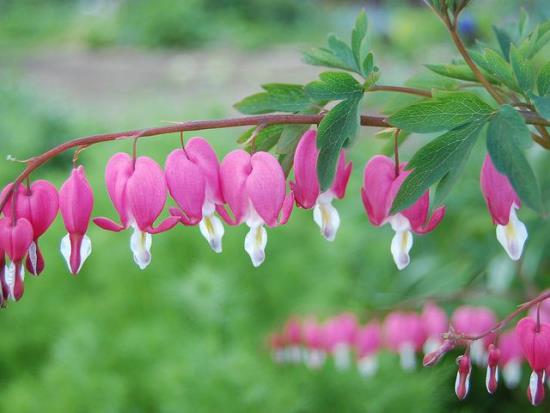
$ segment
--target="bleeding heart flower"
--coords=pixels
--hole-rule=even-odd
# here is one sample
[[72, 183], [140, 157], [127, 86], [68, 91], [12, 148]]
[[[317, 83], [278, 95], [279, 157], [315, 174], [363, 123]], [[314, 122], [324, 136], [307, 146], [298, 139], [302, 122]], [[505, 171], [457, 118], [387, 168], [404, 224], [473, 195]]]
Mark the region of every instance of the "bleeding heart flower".
[[431, 302], [427, 302], [424, 306], [421, 317], [424, 325], [424, 328], [427, 338], [423, 348], [424, 353], [429, 353], [434, 351], [441, 346], [443, 342], [442, 338], [442, 334], [448, 331], [449, 327], [449, 324], [447, 316], [443, 309]]
[[349, 367], [351, 363], [351, 348], [355, 343], [356, 336], [358, 328], [358, 323], [356, 317], [351, 313], [343, 313], [327, 321], [324, 327], [327, 349], [333, 355], [335, 364], [338, 369], [345, 369]]
[[[29, 248], [26, 263], [27, 270], [32, 274], [37, 275], [41, 274], [45, 266], [44, 260], [40, 249], [38, 245], [38, 240], [47, 230], [56, 218], [58, 210], [58, 196], [56, 188], [50, 182], [43, 180], [37, 180], [28, 187], [18, 184], [16, 196], [16, 218], [26, 218], [33, 227], [34, 238]], [[13, 195], [8, 200], [3, 211], [6, 217], [12, 218], [13, 207], [12, 209]], [[9, 184], [4, 190], [2, 195], [5, 195], [11, 189], [13, 184]]]
[[411, 172], [404, 170], [406, 163], [401, 164], [399, 168], [399, 174], [396, 174], [395, 162], [389, 157], [378, 155], [372, 158], [367, 164], [364, 171], [364, 182], [361, 192], [364, 205], [370, 222], [375, 226], [380, 226], [389, 223], [395, 232], [391, 245], [391, 252], [399, 270], [404, 269], [410, 262], [409, 252], [413, 244], [413, 238], [412, 233], [423, 234], [430, 232], [438, 225], [445, 215], [445, 207], [437, 208], [429, 220], [428, 216], [430, 199], [428, 191], [412, 206], [394, 215], [389, 214], [394, 200], [403, 182]]
[[8, 290], [5, 278], [5, 264], [6, 266], [5, 257], [5, 252], [0, 245], [0, 307], [4, 308], [5, 302], [9, 296], [9, 290]]
[[70, 176], [64, 183], [59, 192], [59, 205], [64, 224], [68, 234], [62, 238], [60, 249], [71, 273], [75, 275], [79, 272], [83, 264], [91, 253], [92, 247], [90, 238], [86, 235], [88, 228], [93, 208], [94, 200], [92, 189], [86, 177], [84, 167], [73, 168]]
[[358, 364], [358, 369], [362, 376], [369, 377], [375, 374], [378, 368], [378, 363], [376, 355], [382, 345], [382, 329], [380, 325], [377, 321], [371, 321], [371, 322], [362, 327], [357, 330], [355, 340], [355, 347], [357, 352]]
[[460, 356], [457, 359], [458, 370], [455, 382], [455, 392], [459, 400], [464, 400], [469, 392], [471, 371], [472, 367], [470, 358], [467, 354]]
[[329, 190], [321, 194], [317, 174], [317, 161], [319, 154], [316, 144], [316, 130], [309, 130], [302, 137], [297, 146], [294, 157], [294, 166], [295, 182], [290, 183], [297, 205], [306, 209], [313, 208], [314, 220], [319, 226], [324, 237], [330, 241], [334, 241], [340, 222], [340, 218], [336, 209], [331, 205], [334, 198], [343, 199], [352, 169], [352, 163], [346, 164], [344, 150], [340, 153], [333, 185]]
[[255, 267], [261, 265], [265, 258], [265, 249], [267, 242], [267, 233], [263, 225], [272, 227], [284, 224], [288, 221], [292, 210], [293, 202], [292, 192], [286, 195], [286, 185], [284, 173], [278, 161], [270, 154], [266, 152], [257, 152], [252, 155], [242, 150], [233, 150], [223, 160], [220, 167], [220, 174], [223, 197], [233, 213], [234, 219], [230, 218], [224, 208], [218, 206], [217, 211], [229, 225], [238, 225], [244, 222], [249, 226], [250, 230], [245, 239], [244, 247]]
[[399, 354], [402, 368], [405, 370], [411, 370], [415, 368], [416, 364], [416, 357], [415, 353], [421, 351], [423, 345], [426, 339], [426, 335], [421, 317], [415, 313], [395, 312], [391, 312], [384, 321], [384, 331], [385, 341], [388, 347]]
[[525, 317], [518, 322], [515, 329], [524, 356], [527, 360], [532, 370], [527, 393], [530, 402], [536, 406], [542, 402], [545, 396], [544, 385], [546, 377], [546, 369], [550, 364], [550, 324], [543, 323], [539, 323], [531, 318]]
[[324, 328], [314, 319], [306, 319], [302, 325], [302, 341], [304, 348], [304, 359], [307, 366], [314, 369], [320, 368], [323, 364], [326, 358], [326, 340]]
[[[496, 318], [494, 314], [490, 309], [482, 307], [462, 306], [455, 310], [452, 316], [451, 322], [454, 328], [457, 332], [469, 335], [479, 335], [486, 332], [496, 324]], [[488, 346], [495, 340], [495, 334], [489, 334], [482, 340], [476, 340], [470, 344], [470, 350], [471, 360], [477, 365], [482, 366], [486, 364], [487, 350]]]
[[8, 298], [17, 301], [22, 297], [24, 290], [24, 270], [22, 262], [25, 258], [34, 239], [32, 224], [25, 218], [17, 218], [15, 224], [11, 218], [5, 217], [0, 220], [0, 250], [4, 251], [10, 259], [10, 264], [6, 266], [2, 284], [3, 290], [6, 288], [8, 293]]
[[287, 346], [286, 352], [287, 354], [286, 359], [292, 362], [297, 363], [301, 361], [302, 353], [301, 349], [302, 339], [302, 326], [300, 321], [298, 318], [292, 317], [287, 322], [284, 328], [283, 335], [285, 342]]
[[520, 200], [506, 176], [497, 171], [491, 160], [489, 155], [487, 155], [483, 164], [480, 180], [482, 192], [496, 228], [496, 233], [497, 239], [512, 260], [517, 260], [521, 257], [524, 245], [528, 235], [526, 227], [518, 218], [516, 212], [521, 206]]
[[488, 350], [488, 358], [486, 376], [486, 389], [490, 394], [494, 394], [496, 391], [498, 383], [499, 371], [498, 366], [500, 358], [500, 350], [493, 345], [495, 344], [490, 344]]
[[222, 253], [222, 238], [224, 234], [224, 228], [221, 220], [214, 215], [216, 205], [223, 205], [224, 201], [222, 195], [219, 176], [219, 163], [213, 149], [207, 141], [199, 136], [189, 139], [184, 149], [176, 149], [167, 158], [165, 168], [165, 174], [169, 192], [180, 208], [170, 208], [170, 214], [178, 217], [184, 225], [199, 225], [201, 233], [215, 252]]
[[116, 153], [109, 161], [106, 168], [106, 184], [109, 195], [120, 217], [120, 224], [104, 217], [94, 218], [94, 223], [105, 230], [117, 232], [133, 227], [134, 232], [131, 238], [130, 245], [136, 263], [142, 270], [150, 264], [151, 258], [150, 250], [152, 242], [151, 234], [157, 234], [168, 230], [175, 226], [179, 220], [176, 216], [165, 219], [157, 228], [152, 226], [161, 213], [164, 207], [166, 199], [166, 184], [163, 172], [159, 165], [153, 160], [145, 156], [139, 157], [134, 161], [127, 153]]
[[523, 355], [520, 343], [515, 330], [511, 330], [500, 335], [498, 344], [501, 354], [500, 361], [501, 369], [505, 384], [509, 388], [515, 388], [518, 386], [521, 379]]

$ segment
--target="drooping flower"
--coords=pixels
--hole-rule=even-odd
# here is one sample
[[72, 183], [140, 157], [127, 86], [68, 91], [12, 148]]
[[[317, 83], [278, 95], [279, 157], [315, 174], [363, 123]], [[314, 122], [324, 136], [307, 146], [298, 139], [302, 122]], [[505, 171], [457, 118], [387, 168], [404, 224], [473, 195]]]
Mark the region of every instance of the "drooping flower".
[[294, 164], [295, 182], [290, 183], [297, 205], [305, 209], [313, 209], [314, 220], [320, 228], [323, 236], [330, 241], [334, 240], [340, 223], [340, 218], [337, 210], [331, 205], [334, 198], [343, 199], [352, 169], [351, 162], [346, 165], [345, 155], [343, 149], [340, 154], [333, 185], [329, 190], [321, 193], [317, 175], [317, 161], [319, 154], [316, 144], [316, 130], [308, 130], [301, 138], [297, 146], [294, 157]]
[[[451, 318], [451, 322], [456, 331], [462, 333], [469, 335], [478, 335], [486, 332], [496, 324], [496, 318], [494, 314], [490, 309], [483, 307], [461, 306], [455, 310]], [[487, 350], [489, 345], [494, 341], [495, 334], [488, 334], [484, 339], [473, 341], [470, 346], [470, 352], [471, 360], [477, 365], [482, 366], [486, 364]]]
[[286, 345], [286, 359], [291, 362], [296, 363], [300, 362], [302, 358], [302, 351], [301, 347], [302, 341], [302, 326], [300, 320], [295, 317], [291, 317], [285, 325], [283, 332], [284, 341]]
[[470, 382], [470, 378], [472, 366], [470, 356], [466, 354], [458, 357], [457, 360], [458, 370], [455, 382], [455, 392], [459, 400], [464, 400], [469, 392]]
[[384, 336], [387, 346], [393, 351], [399, 354], [401, 365], [404, 370], [411, 370], [415, 368], [416, 364], [416, 357], [415, 353], [421, 351], [426, 338], [426, 336], [422, 320], [420, 316], [412, 312], [400, 312], [396, 311], [389, 314], [384, 321]]
[[225, 209], [218, 207], [217, 211], [229, 225], [238, 225], [244, 222], [249, 226], [250, 230], [245, 238], [244, 247], [255, 267], [261, 265], [265, 259], [265, 249], [267, 242], [267, 233], [263, 225], [272, 227], [284, 224], [288, 221], [292, 210], [293, 202], [292, 192], [286, 195], [286, 183], [284, 173], [278, 161], [269, 153], [260, 151], [251, 155], [243, 150], [234, 150], [225, 157], [220, 166], [220, 174], [223, 197], [232, 211], [234, 218], [229, 217]]
[[120, 224], [104, 217], [94, 218], [94, 223], [105, 230], [117, 232], [133, 227], [134, 231], [130, 242], [130, 246], [136, 263], [142, 270], [148, 266], [151, 260], [150, 250], [152, 242], [151, 234], [155, 234], [169, 230], [178, 223], [178, 217], [170, 217], [166, 219], [157, 227], [152, 227], [155, 221], [161, 213], [164, 207], [166, 199], [166, 185], [163, 171], [156, 162], [145, 156], [138, 157], [135, 161], [126, 153], [117, 153], [111, 157], [106, 168], [106, 184], [109, 195], [120, 218]]
[[490, 344], [488, 350], [488, 357], [486, 375], [486, 387], [487, 391], [491, 394], [495, 393], [498, 385], [499, 371], [500, 349], [496, 348], [494, 344]]
[[285, 343], [284, 339], [282, 335], [278, 333], [272, 333], [269, 338], [269, 346], [271, 350], [273, 361], [277, 363], [284, 363], [286, 360], [285, 347]]
[[219, 162], [213, 149], [207, 141], [200, 137], [193, 137], [187, 143], [184, 149], [175, 149], [167, 158], [165, 168], [166, 180], [170, 194], [180, 208], [170, 208], [170, 214], [179, 217], [181, 222], [185, 225], [199, 225], [200, 232], [206, 239], [213, 250], [219, 254], [222, 250], [222, 238], [224, 234], [224, 228], [222, 222], [214, 215], [216, 206], [224, 204], [219, 177]]
[[5, 267], [6, 263], [5, 258], [5, 252], [0, 245], [0, 308], [3, 308], [5, 306], [5, 302], [9, 297], [9, 290], [8, 290], [5, 278]]
[[[12, 203], [15, 195], [16, 197], [16, 218], [26, 218], [32, 226], [33, 230], [34, 238], [29, 248], [26, 261], [27, 270], [32, 274], [37, 275], [41, 274], [44, 269], [45, 265], [44, 259], [38, 244], [38, 240], [47, 230], [56, 218], [58, 210], [58, 194], [55, 186], [45, 180], [37, 180], [32, 183], [29, 188], [23, 185], [17, 185], [17, 192], [14, 196], [10, 196], [7, 201], [3, 211], [6, 217], [11, 218], [13, 211]], [[2, 195], [5, 195], [11, 189], [13, 184], [9, 184], [4, 190]]]
[[440, 347], [443, 341], [441, 335], [448, 331], [449, 325], [447, 316], [443, 309], [432, 302], [427, 302], [424, 306], [421, 316], [427, 338], [423, 348], [424, 353], [430, 353]]
[[92, 247], [90, 238], [86, 235], [88, 228], [93, 208], [94, 200], [92, 189], [86, 177], [84, 167], [80, 166], [73, 169], [70, 176], [64, 183], [59, 192], [59, 208], [68, 234], [62, 238], [60, 250], [63, 256], [71, 273], [75, 275], [79, 272], [83, 264], [91, 253]]
[[5, 267], [2, 286], [2, 290], [7, 289], [7, 298], [17, 301], [22, 297], [24, 290], [24, 269], [22, 263], [28, 253], [34, 238], [32, 224], [25, 218], [17, 218], [14, 223], [11, 218], [5, 217], [0, 219], [0, 250], [4, 251], [10, 260], [10, 264]]
[[550, 324], [543, 323], [539, 323], [531, 318], [525, 317], [518, 322], [515, 330], [524, 356], [527, 360], [532, 370], [527, 391], [528, 398], [531, 403], [536, 406], [540, 404], [543, 400], [545, 395], [544, 385], [546, 378], [546, 369], [550, 364]]
[[370, 159], [364, 170], [364, 182], [361, 190], [362, 198], [370, 222], [377, 227], [389, 223], [395, 232], [391, 245], [391, 252], [399, 270], [404, 269], [410, 262], [409, 252], [413, 244], [413, 234], [424, 234], [433, 230], [443, 218], [445, 213], [445, 207], [438, 207], [428, 220], [430, 198], [428, 191], [410, 207], [394, 215], [390, 215], [391, 206], [404, 180], [412, 172], [404, 170], [406, 163], [399, 165], [399, 174], [396, 174], [395, 162], [389, 157], [378, 155]]
[[358, 327], [358, 323], [354, 314], [350, 313], [343, 313], [326, 321], [324, 328], [327, 350], [333, 355], [335, 366], [339, 369], [345, 369], [349, 367], [351, 363], [351, 349], [355, 342]]
[[382, 330], [380, 324], [376, 321], [372, 321], [357, 330], [355, 341], [355, 345], [358, 361], [358, 369], [362, 376], [369, 377], [375, 374], [378, 368], [378, 361], [376, 355], [382, 345]]
[[500, 361], [501, 370], [505, 385], [509, 388], [515, 388], [518, 386], [521, 379], [523, 355], [520, 343], [515, 330], [510, 330], [500, 335], [498, 343], [501, 354]]
[[314, 369], [320, 368], [326, 360], [326, 343], [325, 332], [322, 325], [321, 325], [314, 319], [305, 319], [302, 325], [302, 338], [304, 349], [303, 359], [308, 367]]
[[528, 236], [526, 226], [518, 219], [516, 211], [521, 207], [521, 202], [515, 191], [506, 176], [500, 173], [495, 167], [488, 154], [483, 164], [480, 177], [481, 189], [494, 224], [496, 225], [496, 233], [497, 239], [512, 260], [519, 260], [522, 254], [523, 248]]

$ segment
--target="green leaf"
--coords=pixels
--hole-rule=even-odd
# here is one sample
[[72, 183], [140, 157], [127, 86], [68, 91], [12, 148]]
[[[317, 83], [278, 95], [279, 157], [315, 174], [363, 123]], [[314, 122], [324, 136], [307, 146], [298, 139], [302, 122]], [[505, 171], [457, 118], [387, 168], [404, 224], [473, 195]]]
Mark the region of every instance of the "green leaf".
[[434, 184], [456, 168], [460, 168], [469, 156], [483, 126], [489, 117], [463, 125], [449, 131], [428, 143], [416, 152], [406, 169], [413, 172], [406, 178], [397, 195], [392, 206], [391, 213], [396, 213], [412, 205]]
[[[279, 155], [278, 160], [282, 167], [286, 178], [287, 178], [293, 166], [294, 157], [293, 154], [288, 153], [290, 154], [283, 154]], [[294, 153], [295, 149], [295, 147], [293, 151]]]
[[301, 111], [310, 106], [313, 102], [306, 94], [302, 85], [288, 84], [273, 84], [261, 85], [265, 92], [258, 93], [247, 97], [233, 106], [242, 113], [251, 115], [256, 114], [260, 114], [274, 112], [288, 112], [292, 113]]
[[355, 25], [352, 32], [352, 36], [351, 40], [352, 50], [357, 66], [361, 66], [362, 61], [363, 47], [362, 47], [366, 37], [368, 24], [366, 14], [364, 9], [362, 9], [356, 18]]
[[548, 120], [550, 120], [550, 94], [549, 96], [545, 96], [541, 97], [535, 96], [532, 97], [533, 102], [537, 110], [542, 116]]
[[341, 69], [350, 70], [346, 63], [343, 62], [337, 57], [329, 50], [322, 48], [314, 48], [309, 50], [302, 52], [304, 60], [306, 63], [317, 66], [322, 66]]
[[452, 169], [443, 176], [437, 185], [434, 198], [433, 205], [434, 207], [438, 207], [442, 204], [462, 175], [468, 160], [469, 154], [462, 158]]
[[469, 67], [465, 64], [452, 64], [442, 65], [426, 64], [425, 67], [434, 72], [438, 74], [443, 76], [461, 80], [470, 81], [477, 81], [476, 77]]
[[503, 130], [506, 130], [506, 135], [513, 140], [516, 146], [522, 149], [526, 149], [532, 146], [533, 142], [532, 143], [530, 132], [522, 116], [510, 105], [502, 105], [497, 113], [496, 119], [498, 118], [499, 123]]
[[360, 72], [358, 63], [355, 60], [352, 50], [349, 45], [340, 39], [336, 35], [332, 34], [328, 36], [328, 45], [334, 56], [335, 56], [342, 62], [346, 65], [348, 69], [355, 71]]
[[542, 96], [550, 94], [550, 61], [544, 64], [541, 68], [538, 75], [537, 80], [537, 86], [539, 95]]
[[514, 45], [510, 49], [510, 61], [512, 65], [519, 88], [524, 92], [529, 92], [533, 89], [535, 77], [534, 74], [534, 69], [531, 62], [522, 55]]
[[499, 53], [491, 49], [485, 49], [485, 59], [487, 63], [487, 69], [499, 80], [504, 84], [510, 88], [514, 90], [518, 90], [516, 82], [514, 78], [513, 71], [511, 66]]
[[373, 72], [374, 68], [374, 65], [373, 54], [369, 52], [363, 61], [361, 68], [362, 66], [362, 72], [363, 76], [367, 77], [368, 76]]
[[438, 95], [439, 97], [413, 104], [402, 109], [389, 117], [388, 121], [391, 125], [411, 132], [426, 133], [452, 129], [462, 124], [474, 122], [481, 119], [485, 119], [493, 110], [490, 106], [483, 101], [476, 95], [472, 93], [462, 92], [445, 92], [447, 93]]
[[510, 47], [512, 43], [512, 40], [510, 36], [506, 31], [495, 26], [493, 26], [493, 30], [497, 38], [503, 56], [505, 56], [507, 60], [510, 53]]
[[[276, 145], [280, 138], [285, 126], [286, 125], [276, 124], [267, 126], [258, 130], [258, 127], [253, 128], [245, 133], [245, 135], [249, 134], [248, 138], [244, 142], [245, 144], [244, 149], [249, 152], [262, 151], [268, 151]], [[253, 141], [251, 138], [256, 130], [258, 131]]]
[[521, 128], [516, 117], [511, 115], [510, 109], [515, 112], [509, 105], [504, 105], [494, 118], [490, 121], [487, 137], [487, 148], [493, 162], [497, 170], [506, 175], [521, 200], [529, 207], [538, 212], [542, 212], [542, 201], [537, 180], [523, 152], [522, 147], [517, 143], [521, 143], [510, 130], [510, 126], [514, 124], [514, 128]]
[[318, 130], [317, 146], [320, 150], [317, 167], [317, 173], [321, 189], [323, 191], [327, 190], [333, 182], [337, 161], [341, 150], [346, 141], [351, 140], [355, 137], [359, 124], [358, 106], [362, 96], [354, 96], [353, 98], [341, 101], [325, 116], [319, 125]]
[[363, 94], [363, 87], [355, 78], [348, 73], [344, 72], [324, 72], [319, 75], [321, 80], [311, 82], [305, 86], [305, 92], [314, 100], [339, 100], [348, 99], [354, 96]]
[[296, 125], [286, 125], [283, 130], [276, 148], [276, 152], [280, 154], [288, 154], [293, 155], [298, 142], [300, 138], [310, 127], [310, 125]]

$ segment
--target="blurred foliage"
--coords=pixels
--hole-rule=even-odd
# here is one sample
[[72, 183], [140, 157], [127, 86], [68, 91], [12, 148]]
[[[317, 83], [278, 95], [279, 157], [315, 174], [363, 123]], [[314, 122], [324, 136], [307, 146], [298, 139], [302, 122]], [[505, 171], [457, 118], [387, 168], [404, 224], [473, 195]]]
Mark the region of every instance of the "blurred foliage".
[[[380, 372], [368, 382], [355, 371], [337, 372], [330, 366], [319, 372], [272, 363], [264, 338], [292, 314], [327, 316], [346, 310], [357, 312], [362, 321], [383, 315], [395, 307], [417, 309], [426, 297], [438, 297], [448, 312], [461, 303], [490, 305], [501, 317], [526, 298], [527, 287], [547, 288], [550, 265], [550, 223], [523, 208], [520, 213], [530, 233], [523, 261], [518, 265], [509, 261], [499, 244], [479, 189], [479, 171], [486, 148], [478, 144], [462, 178], [447, 201], [448, 211], [445, 219], [435, 232], [415, 239], [410, 268], [397, 273], [389, 251], [391, 228], [373, 228], [364, 214], [359, 195], [362, 168], [369, 157], [388, 147], [388, 139], [374, 137], [374, 131], [364, 127], [350, 156], [355, 167], [345, 200], [334, 203], [343, 221], [335, 243], [323, 241], [309, 211], [296, 209], [288, 225], [268, 231], [267, 260], [261, 268], [253, 269], [242, 246], [246, 228], [226, 228], [223, 255], [213, 254], [197, 229], [181, 227], [154, 237], [152, 265], [143, 273], [132, 263], [128, 233], [112, 234], [89, 227], [94, 251], [78, 277], [70, 277], [58, 249], [64, 230], [59, 219], [41, 241], [47, 267], [42, 277], [27, 277], [25, 297], [0, 313], [0, 412], [30, 412], [278, 412], [460, 412], [526, 411], [527, 371], [518, 390], [499, 389], [495, 397], [486, 395], [483, 370], [474, 368], [471, 395], [461, 404], [453, 394], [455, 367], [451, 356], [440, 366], [411, 373], [401, 372], [396, 355], [383, 353]], [[22, 41], [65, 45], [83, 37], [93, 46], [128, 44], [155, 46], [183, 46], [185, 36], [197, 36], [194, 44], [229, 35], [233, 29], [247, 36], [268, 38], [274, 34], [268, 26], [279, 18], [289, 22], [286, 37], [303, 41], [303, 36], [293, 29], [306, 19], [311, 2], [185, 0], [136, 1], [135, 10], [125, 10], [124, 3], [112, 17], [75, 17], [77, 2], [0, 0], [0, 43], [15, 45]], [[158, 97], [135, 107], [133, 100], [116, 114], [121, 123], [109, 124], [80, 107], [69, 111], [14, 81], [0, 81], [0, 184], [12, 179], [23, 165], [4, 160], [8, 153], [24, 159], [71, 137], [141, 125], [152, 118], [161, 119]], [[408, 22], [401, 32], [378, 27], [380, 44], [395, 42], [400, 47], [383, 49], [381, 66], [390, 67], [383, 80], [403, 79], [413, 66], [398, 59], [412, 57], [415, 33], [425, 33], [418, 54], [440, 52], [436, 45], [447, 41], [439, 22], [427, 19], [424, 11], [397, 8], [389, 18]], [[130, 151], [131, 143], [123, 141], [90, 148], [79, 155], [97, 196], [94, 215], [115, 216], [103, 183], [103, 171], [108, 158], [117, 151]], [[177, 143], [178, 136], [142, 140], [138, 150], [162, 163]], [[32, 176], [49, 179], [59, 187], [69, 174], [71, 153]], [[205, 131], [203, 135], [214, 144], [220, 158], [235, 146], [233, 142], [242, 130]], [[547, 206], [550, 199], [550, 176], [547, 172], [548, 154], [533, 147], [530, 154], [540, 178]], [[484, 31], [496, 13], [506, 13], [512, 1], [495, 8], [476, 1], [475, 15]], [[227, 115], [211, 95], [193, 104], [203, 118]], [[431, 137], [412, 135], [402, 144], [401, 155], [405, 161]], [[367, 101], [369, 112], [393, 103], [394, 95], [374, 94]], [[330, 15], [342, 28], [352, 20]], [[201, 4], [196, 11], [185, 10], [180, 4]], [[199, 113], [185, 113], [181, 118], [192, 119]], [[262, 8], [260, 16], [253, 12], [254, 5]], [[326, 32], [325, 27], [311, 27], [314, 31]], [[24, 47], [16, 53], [30, 53]]]

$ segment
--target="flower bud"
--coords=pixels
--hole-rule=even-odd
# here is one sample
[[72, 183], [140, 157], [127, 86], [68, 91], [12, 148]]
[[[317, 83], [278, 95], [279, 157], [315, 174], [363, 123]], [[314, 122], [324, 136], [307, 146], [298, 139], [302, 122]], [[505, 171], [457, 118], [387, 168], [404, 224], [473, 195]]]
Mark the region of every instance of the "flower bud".
[[459, 400], [464, 400], [468, 394], [469, 390], [469, 384], [471, 372], [471, 363], [470, 356], [466, 354], [462, 355], [457, 358], [458, 370], [455, 383], [455, 392]]
[[423, 367], [430, 367], [437, 364], [447, 353], [455, 348], [456, 344], [455, 340], [445, 340], [441, 346], [435, 350], [425, 355], [423, 359]]
[[488, 362], [486, 376], [486, 386], [487, 390], [490, 394], [494, 394], [496, 391], [498, 383], [498, 376], [499, 372], [498, 369], [498, 365], [500, 358], [500, 350], [491, 344], [488, 349]]

